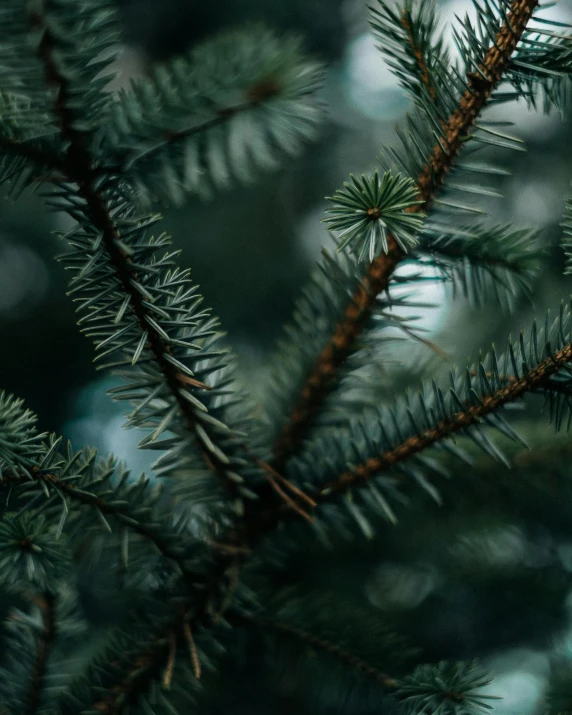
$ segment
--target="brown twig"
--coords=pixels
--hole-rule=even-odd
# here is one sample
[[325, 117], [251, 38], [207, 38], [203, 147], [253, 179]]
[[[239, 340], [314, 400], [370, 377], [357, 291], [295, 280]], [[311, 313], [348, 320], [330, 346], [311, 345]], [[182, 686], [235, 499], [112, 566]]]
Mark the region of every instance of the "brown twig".
[[[388, 251], [374, 260], [370, 265], [366, 275], [352, 296], [344, 314], [307, 377], [289, 417], [274, 445], [274, 465], [281, 471], [288, 458], [294, 454], [308, 434], [316, 416], [335, 384], [341, 368], [357, 348], [358, 339], [373, 313], [378, 295], [387, 289], [394, 271], [406, 256], [393, 237], [388, 235]], [[436, 143], [417, 179], [420, 203], [410, 208], [410, 212], [426, 212], [440, 190], [479, 114], [502, 78], [512, 55], [537, 5], [539, 0], [513, 0], [510, 11], [493, 44], [486, 53], [479, 67], [479, 74], [469, 73], [467, 77], [467, 89], [462, 96], [457, 108], [443, 124], [442, 140]]]
[[437, 95], [437, 90], [433, 84], [429, 70], [422, 49], [417, 46], [413, 33], [411, 18], [411, 14], [407, 8], [404, 8], [401, 16], [401, 23], [405, 31], [405, 34], [409, 43], [418, 66], [421, 79], [433, 101]]
[[175, 665], [177, 644], [175, 633], [171, 631], [168, 636], [169, 648], [169, 653], [166, 667], [164, 673], [162, 683], [164, 688], [169, 689], [171, 682]]
[[260, 459], [256, 459], [257, 463], [261, 466], [263, 470], [270, 474], [274, 477], [287, 488], [306, 503], [306, 504], [312, 508], [316, 506], [316, 502], [295, 485], [284, 477], [274, 469], [266, 462]]
[[201, 677], [201, 666], [196, 646], [189, 623], [185, 619], [183, 626], [183, 631], [187, 642], [195, 676], [198, 681]]
[[146, 689], [151, 679], [156, 678], [165, 684], [166, 678], [168, 688], [174, 667], [178, 640], [177, 634], [181, 631], [184, 615], [180, 614], [176, 620], [162, 627], [146, 641], [129, 654], [119, 658], [114, 664], [121, 676], [115, 684], [99, 697], [90, 709], [103, 715], [119, 715], [126, 705], [133, 704]]
[[385, 688], [392, 689], [398, 687], [398, 681], [385, 673], [375, 668], [365, 661], [341, 648], [336, 644], [318, 637], [304, 630], [283, 622], [257, 615], [240, 612], [231, 616], [236, 620], [250, 622], [262, 627], [270, 629], [295, 639], [302, 641], [315, 650], [324, 652], [334, 657], [338, 660], [382, 684]]

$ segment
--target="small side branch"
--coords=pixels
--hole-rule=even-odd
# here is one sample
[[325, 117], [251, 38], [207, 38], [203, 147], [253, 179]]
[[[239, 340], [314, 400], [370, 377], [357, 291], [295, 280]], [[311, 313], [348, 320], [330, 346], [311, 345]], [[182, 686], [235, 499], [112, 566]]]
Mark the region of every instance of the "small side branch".
[[341, 662], [362, 673], [367, 677], [376, 681], [388, 689], [395, 689], [398, 685], [398, 680], [375, 668], [352, 653], [348, 652], [331, 642], [320, 638], [304, 630], [283, 622], [252, 614], [241, 613], [232, 615], [238, 622], [242, 621], [255, 624], [264, 629], [271, 630], [304, 643], [313, 649], [317, 651], [326, 653]]
[[568, 344], [540, 363], [533, 369], [519, 378], [514, 377], [506, 380], [505, 386], [488, 396], [481, 399], [478, 404], [467, 404], [466, 408], [457, 412], [449, 419], [443, 420], [434, 428], [415, 435], [378, 457], [371, 458], [363, 464], [342, 474], [322, 488], [320, 502], [326, 501], [335, 495], [354, 487], [366, 483], [369, 479], [420, 452], [479, 422], [488, 415], [494, 413], [507, 403], [513, 402], [526, 394], [542, 387], [550, 377], [572, 361], [572, 344]]
[[120, 715], [127, 706], [135, 704], [140, 697], [146, 693], [151, 679], [160, 680], [166, 689], [170, 687], [174, 672], [178, 649], [187, 645], [195, 679], [199, 679], [201, 675], [201, 668], [197, 649], [192, 634], [187, 612], [181, 611], [177, 616], [162, 626], [134, 648], [127, 654], [122, 654], [114, 664], [117, 675], [117, 679], [110, 683], [104, 692], [97, 690], [97, 700], [89, 705], [86, 709], [106, 715]]
[[176, 144], [196, 135], [206, 132], [226, 122], [231, 118], [250, 109], [259, 104], [259, 101], [254, 100], [239, 105], [219, 108], [213, 118], [184, 130], [164, 132], [162, 140], [143, 150], [126, 155], [122, 160], [120, 165], [108, 168], [114, 172], [121, 173], [130, 170], [133, 166], [141, 161], [147, 160], [152, 158], [167, 146]]
[[420, 78], [426, 88], [428, 93], [433, 101], [437, 95], [437, 91], [432, 81], [430, 72], [422, 49], [418, 46], [413, 33], [411, 14], [409, 8], [404, 8], [401, 15], [401, 23], [403, 27], [413, 55], [417, 63]]
[[[95, 508], [105, 515], [113, 517], [128, 528], [153, 543], [163, 556], [175, 562], [183, 574], [187, 572], [184, 561], [178, 549], [174, 549], [167, 538], [157, 532], [151, 527], [140, 522], [129, 510], [122, 505], [109, 503], [104, 499], [87, 491], [74, 488], [70, 483], [60, 480], [55, 474], [43, 472], [34, 467], [31, 471], [33, 477], [39, 482], [43, 482], [47, 488], [53, 487], [62, 495], [81, 504]], [[14, 474], [6, 473], [0, 477], [0, 487], [4, 482], [7, 486], [24, 485], [30, 482], [30, 478], [23, 474]]]

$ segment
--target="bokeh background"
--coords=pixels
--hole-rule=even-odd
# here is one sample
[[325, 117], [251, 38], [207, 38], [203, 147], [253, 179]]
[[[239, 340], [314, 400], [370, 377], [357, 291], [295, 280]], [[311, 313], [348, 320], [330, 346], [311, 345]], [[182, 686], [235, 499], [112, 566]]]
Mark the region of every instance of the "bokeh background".
[[[368, 30], [366, 5], [360, 0], [225, 0], [224, 4], [181, 0], [124, 0], [120, 3], [126, 39], [117, 84], [145, 73], [148, 67], [192, 46], [222, 28], [261, 20], [281, 32], [302, 35], [305, 48], [328, 66], [322, 97], [328, 112], [318, 141], [252, 187], [233, 188], [206, 203], [191, 197], [183, 208], [164, 211], [164, 226], [182, 251], [181, 264], [190, 267], [208, 303], [219, 316], [238, 357], [244, 381], [254, 393], [260, 389], [273, 346], [328, 235], [320, 221], [329, 195], [351, 174], [373, 169], [382, 143], [396, 141], [394, 127], [411, 105], [389, 71]], [[411, 565], [411, 554], [428, 535], [408, 528], [401, 558], [384, 565], [380, 555], [364, 557], [364, 569], [356, 579], [360, 596], [369, 606], [421, 622], [434, 621], [425, 644], [440, 655], [466, 657], [481, 651], [500, 675], [492, 689], [505, 698], [493, 710], [500, 715], [534, 715], [546, 684], [551, 652], [572, 647], [567, 636], [572, 550], [572, 528], [567, 532], [565, 517], [558, 538], [545, 545], [553, 510], [535, 515], [539, 535], [534, 544], [513, 515], [491, 521], [486, 502], [468, 531], [482, 535], [479, 559], [492, 559], [499, 574], [528, 559], [527, 572], [546, 587], [548, 567], [564, 575], [547, 597], [542, 588], [534, 595], [530, 579], [511, 584], [512, 594], [502, 600], [483, 631], [483, 603], [497, 604], [500, 586], [474, 592], [471, 577], [456, 572], [455, 587], [448, 587], [449, 601], [437, 600], [432, 611], [422, 611], [445, 577], [434, 559]], [[45, 211], [37, 195], [24, 194], [16, 204], [2, 197], [0, 216], [0, 386], [23, 398], [39, 416], [41, 428], [68, 436], [77, 447], [87, 443], [125, 458], [136, 470], [150, 468], [136, 448], [138, 434], [123, 431], [121, 410], [105, 394], [114, 381], [94, 370], [91, 344], [79, 334], [71, 300], [66, 296], [67, 275], [53, 257], [64, 250], [53, 233], [64, 225], [63, 217]], [[489, 211], [498, 220], [539, 227], [547, 256], [530, 298], [518, 301], [510, 317], [491, 304], [475, 310], [437, 283], [428, 283], [420, 294], [438, 307], [418, 312], [431, 337], [453, 360], [461, 360], [523, 326], [571, 293], [570, 278], [563, 278], [559, 223], [572, 176], [572, 124], [558, 116], [545, 117], [520, 102], [497, 111], [516, 124], [515, 133], [526, 141], [526, 152], [497, 151], [496, 160], [513, 173], [501, 182], [504, 197], [490, 202]], [[391, 372], [380, 372], [379, 395], [384, 398], [401, 388], [419, 365], [407, 343], [391, 353]], [[459, 538], [459, 514], [445, 509], [430, 527], [441, 539], [433, 551], [452, 540], [470, 550], [478, 541]], [[268, 698], [275, 712], [307, 711], [297, 699], [295, 680], [280, 683]], [[348, 696], [344, 704], [332, 696], [321, 712], [369, 713], [375, 711]], [[467, 0], [440, 1], [444, 23], [473, 10]], [[572, 0], [562, 0], [548, 13], [563, 21], [572, 21]], [[243, 694], [225, 712], [243, 712], [253, 705]], [[421, 522], [419, 505], [407, 523]], [[414, 346], [421, 361], [432, 357]], [[472, 502], [464, 495], [467, 515]]]

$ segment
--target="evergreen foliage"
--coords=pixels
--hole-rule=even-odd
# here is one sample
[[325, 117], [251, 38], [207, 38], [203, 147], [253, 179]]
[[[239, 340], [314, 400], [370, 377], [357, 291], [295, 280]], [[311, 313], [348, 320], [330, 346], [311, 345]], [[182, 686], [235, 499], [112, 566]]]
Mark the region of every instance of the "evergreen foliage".
[[[125, 465], [36, 430], [36, 419], [17, 398], [0, 393], [0, 616], [0, 714], [161, 715], [207, 711], [229, 666], [259, 647], [278, 662], [282, 646], [336, 663], [354, 680], [371, 680], [384, 713], [476, 715], [493, 708], [488, 675], [470, 660], [424, 660], [426, 653], [393, 622], [356, 607], [355, 624], [340, 624], [338, 605], [324, 587], [288, 582], [290, 565], [321, 541], [337, 558], [339, 540], [373, 539], [385, 520], [400, 526], [409, 497], [443, 499], [434, 483], [462, 465], [478, 481], [480, 452], [508, 466], [516, 445], [527, 444], [507, 409], [532, 395], [542, 395], [556, 432], [572, 423], [572, 316], [567, 304], [508, 344], [502, 355], [493, 350], [389, 404], [372, 405], [351, 395], [365, 368], [380, 364], [396, 330], [424, 341], [413, 324], [397, 316], [394, 308], [418, 305], [414, 290], [429, 269], [478, 306], [491, 299], [508, 311], [542, 267], [543, 252], [534, 229], [487, 223], [479, 197], [497, 196], [495, 177], [504, 171], [488, 163], [488, 154], [522, 149], [522, 142], [482, 116], [491, 105], [520, 99], [564, 112], [568, 106], [572, 71], [572, 34], [544, 18], [538, 0], [474, 0], [478, 21], [460, 20], [453, 30], [460, 56], [454, 61], [446, 50], [435, 7], [421, 0], [378, 0], [370, 15], [377, 41], [414, 105], [399, 133], [400, 148], [384, 148], [380, 170], [352, 179], [333, 195], [326, 219], [337, 250], [325, 252], [278, 347], [260, 406], [241, 387], [218, 320], [209, 311], [148, 206], [154, 202], [181, 203], [190, 192], [205, 196], [236, 181], [248, 182], [314, 137], [319, 117], [320, 66], [304, 55], [298, 42], [255, 27], [224, 33], [116, 94], [107, 88], [120, 25], [110, 0], [4, 0], [0, 12], [0, 178], [13, 195], [38, 185], [49, 209], [66, 213], [73, 227], [61, 233], [79, 325], [95, 345], [95, 364], [119, 377], [111, 396], [130, 405], [125, 426], [143, 431], [140, 448], [159, 452], [152, 478], [133, 479]], [[569, 689], [566, 673], [555, 677], [546, 712], [562, 712]], [[564, 219], [563, 247], [570, 272], [570, 201]]]

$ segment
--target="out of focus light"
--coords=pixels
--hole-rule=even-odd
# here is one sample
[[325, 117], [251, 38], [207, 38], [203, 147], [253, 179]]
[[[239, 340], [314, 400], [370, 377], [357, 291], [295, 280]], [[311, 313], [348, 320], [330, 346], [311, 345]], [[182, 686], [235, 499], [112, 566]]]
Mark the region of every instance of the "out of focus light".
[[536, 715], [539, 711], [540, 706], [544, 704], [544, 698], [550, 666], [548, 657], [544, 653], [528, 649], [513, 649], [491, 658], [481, 664], [487, 671], [496, 675], [491, 683], [483, 688], [482, 693], [497, 696], [503, 699], [496, 701], [491, 701], [494, 715]]
[[370, 31], [358, 36], [349, 44], [344, 65], [344, 87], [348, 100], [352, 107], [368, 118], [380, 120], [394, 120], [400, 118], [409, 105], [409, 101], [376, 45], [376, 41]]
[[30, 309], [39, 303], [44, 297], [47, 291], [49, 283], [49, 274], [44, 262], [38, 254], [29, 248], [16, 242], [13, 243], [3, 235], [0, 239], [0, 316], [12, 319], [19, 319]]
[[117, 384], [116, 380], [107, 377], [89, 383], [78, 392], [69, 411], [74, 417], [65, 424], [64, 432], [76, 449], [86, 445], [97, 448], [102, 456], [112, 453], [120, 460], [128, 464], [135, 478], [143, 471], [148, 475], [152, 473], [151, 466], [158, 453], [138, 449], [138, 443], [146, 433], [141, 429], [124, 429], [126, 403], [112, 401], [106, 391]]
[[483, 692], [492, 695], [498, 696], [503, 699], [495, 702], [493, 711], [495, 715], [531, 715], [538, 712], [538, 708], [541, 703], [546, 685], [545, 679], [533, 673], [522, 670], [517, 670], [497, 676]]
[[376, 571], [366, 586], [366, 591], [369, 601], [374, 605], [384, 611], [393, 611], [410, 610], [419, 606], [438, 584], [438, 574], [427, 565], [412, 566], [401, 564], [383, 564]]
[[555, 192], [553, 187], [541, 181], [536, 181], [514, 186], [511, 197], [511, 214], [517, 216], [519, 224], [546, 225], [562, 214], [564, 207], [562, 196]]

